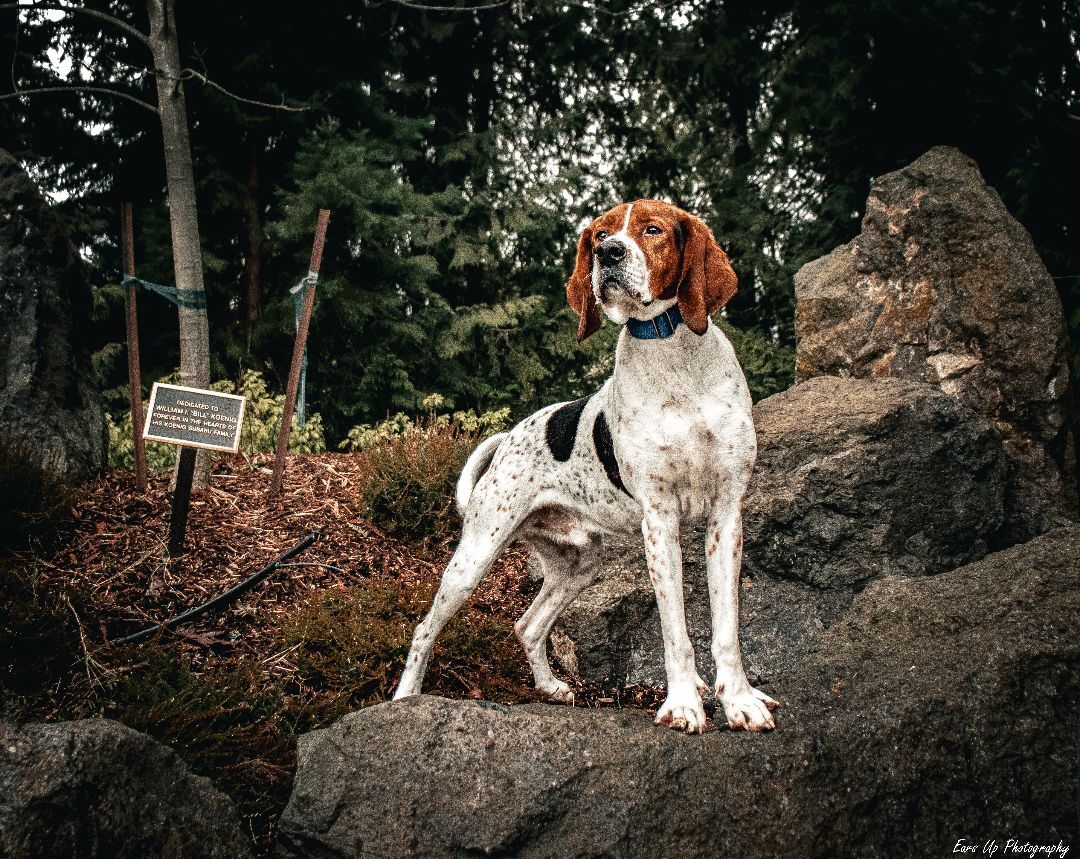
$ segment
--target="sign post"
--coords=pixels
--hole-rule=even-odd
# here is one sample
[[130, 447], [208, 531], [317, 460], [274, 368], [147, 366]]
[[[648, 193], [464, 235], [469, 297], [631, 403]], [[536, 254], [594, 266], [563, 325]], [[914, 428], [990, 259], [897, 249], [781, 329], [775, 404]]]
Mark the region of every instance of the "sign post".
[[183, 554], [195, 460], [196, 449], [236, 453], [238, 449], [245, 402], [242, 396], [189, 387], [154, 383], [142, 439], [155, 440], [181, 446], [167, 547], [169, 557], [177, 557]]

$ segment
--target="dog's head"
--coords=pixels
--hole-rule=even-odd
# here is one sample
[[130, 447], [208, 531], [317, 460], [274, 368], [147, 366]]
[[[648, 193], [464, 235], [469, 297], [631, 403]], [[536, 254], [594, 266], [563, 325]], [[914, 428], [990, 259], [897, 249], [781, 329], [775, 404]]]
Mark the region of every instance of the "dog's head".
[[580, 317], [577, 340], [582, 341], [600, 328], [599, 305], [614, 323], [623, 324], [630, 318], [649, 320], [677, 303], [686, 326], [700, 336], [707, 330], [709, 315], [726, 304], [736, 290], [737, 279], [727, 257], [703, 221], [668, 203], [652, 200], [640, 200], [616, 206], [584, 228], [579, 239], [575, 268], [567, 284], [568, 301]]

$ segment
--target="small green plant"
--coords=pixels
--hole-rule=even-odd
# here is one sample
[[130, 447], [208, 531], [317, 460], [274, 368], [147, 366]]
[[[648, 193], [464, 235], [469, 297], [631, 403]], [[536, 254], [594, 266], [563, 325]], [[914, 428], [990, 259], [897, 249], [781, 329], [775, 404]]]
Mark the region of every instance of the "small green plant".
[[[243, 427], [241, 431], [240, 448], [242, 453], [249, 454], [274, 450], [283, 413], [285, 398], [284, 394], [271, 395], [261, 374], [254, 371], [244, 371], [238, 387], [227, 382], [217, 383], [215, 389], [223, 392], [240, 394], [247, 398]], [[294, 412], [289, 439], [289, 451], [295, 453], [320, 453], [326, 451], [326, 445], [321, 416], [317, 413], [309, 414], [303, 427], [299, 426]]]
[[472, 410], [441, 415], [435, 411], [445, 403], [440, 395], [431, 395], [423, 401], [428, 416], [415, 419], [398, 412], [379, 424], [354, 427], [340, 447], [361, 452], [366, 465], [360, 480], [359, 497], [363, 510], [370, 520], [395, 537], [432, 546], [440, 544], [454, 529], [453, 498], [457, 478], [468, 456], [482, 438], [505, 427], [511, 411], [507, 408], [478, 415]]
[[[240, 452], [246, 455], [274, 450], [284, 408], [284, 394], [271, 395], [262, 376], [254, 371], [247, 371], [242, 376], [238, 386], [228, 381], [214, 382], [209, 388], [219, 392], [241, 394], [247, 398], [240, 440]], [[134, 450], [130, 411], [125, 411], [119, 422], [107, 415], [109, 438], [109, 464], [115, 468], [128, 469], [134, 468]], [[316, 413], [308, 415], [304, 426], [300, 428], [294, 413], [289, 440], [289, 451], [295, 453], [318, 453], [327, 450], [321, 416]], [[172, 467], [176, 457], [176, 447], [164, 443], [149, 441], [145, 445], [148, 469], [153, 472], [163, 471]], [[178, 374], [174, 373], [160, 381], [171, 384], [178, 384]], [[144, 402], [144, 415], [149, 404]]]
[[[134, 469], [134, 446], [131, 413], [127, 409], [119, 421], [114, 420], [110, 414], [106, 413], [106, 420], [109, 441], [108, 460], [111, 467], [127, 470]], [[167, 471], [176, 461], [176, 447], [161, 442], [148, 441], [144, 443], [148, 471], [153, 472]], [[143, 412], [145, 416], [148, 404], [143, 402]]]
[[76, 492], [63, 476], [54, 459], [42, 453], [24, 437], [6, 434], [0, 426], [0, 550], [23, 547], [30, 539], [45, 539], [54, 534], [60, 526], [70, 519], [71, 507], [75, 500]]
[[361, 474], [358, 493], [362, 509], [367, 517], [386, 532], [400, 539], [435, 546], [450, 535], [454, 527], [454, 490], [459, 473], [478, 440], [476, 434], [463, 432], [457, 424], [441, 422], [430, 416], [415, 422], [405, 431], [365, 448], [362, 454], [366, 465]]
[[[421, 400], [421, 405], [427, 412], [427, 426], [436, 425], [444, 427], [456, 426], [459, 431], [476, 435], [481, 438], [505, 429], [511, 412], [509, 407], [477, 414], [473, 409], [458, 412], [438, 414], [438, 410], [445, 405], [445, 400], [440, 394], [432, 394]], [[357, 452], [417, 430], [417, 419], [399, 412], [376, 424], [361, 424], [350, 429], [346, 437], [339, 445], [340, 449]]]

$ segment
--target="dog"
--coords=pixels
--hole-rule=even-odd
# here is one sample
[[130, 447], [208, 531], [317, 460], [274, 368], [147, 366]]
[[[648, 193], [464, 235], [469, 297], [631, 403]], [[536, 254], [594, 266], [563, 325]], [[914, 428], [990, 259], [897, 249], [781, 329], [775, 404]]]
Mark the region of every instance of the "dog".
[[475, 589], [502, 550], [515, 540], [527, 543], [540, 562], [544, 580], [540, 592], [514, 628], [530, 663], [536, 687], [556, 702], [573, 703], [573, 691], [553, 674], [547, 658], [547, 640], [558, 615], [597, 577], [603, 535], [641, 532], [662, 628], [668, 694], [654, 722], [691, 733], [702, 733], [706, 723], [702, 695], [709, 689], [696, 670], [694, 650], [687, 632], [683, 599], [680, 523], [705, 523], [715, 682], [712, 688], [730, 727], [756, 731], [772, 729], [775, 700], [750, 684], [744, 670], [737, 624], [742, 548], [741, 502], [757, 456], [748, 385], [729, 340], [708, 318], [734, 295], [738, 278], [705, 222], [663, 201], [639, 200], [619, 205], [592, 222], [580, 235], [575, 266], [566, 288], [568, 301], [579, 317], [578, 340], [583, 341], [601, 327], [600, 309], [620, 327], [613, 374], [596, 393], [576, 401], [548, 406], [480, 444], [467, 461], [457, 485], [456, 501], [464, 519], [461, 540], [445, 571], [431, 609], [417, 627], [395, 699], [417, 694], [437, 635]]

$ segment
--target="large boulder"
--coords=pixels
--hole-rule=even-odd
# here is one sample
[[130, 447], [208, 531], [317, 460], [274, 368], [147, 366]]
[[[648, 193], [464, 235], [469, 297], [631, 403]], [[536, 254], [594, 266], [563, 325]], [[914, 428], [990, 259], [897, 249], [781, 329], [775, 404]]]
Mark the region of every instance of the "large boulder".
[[[931, 575], [983, 557], [993, 546], [1002, 523], [1005, 476], [998, 435], [986, 420], [934, 387], [893, 379], [875, 381], [819, 377], [758, 403], [754, 409], [759, 454], [744, 506], [744, 574], [741, 591], [741, 629], [748, 668], [753, 674], [771, 676], [800, 658], [808, 646], [846, 610], [854, 595], [871, 580], [894, 574]], [[640, 540], [614, 543], [605, 559], [603, 578], [568, 609], [560, 623], [572, 642], [578, 670], [584, 678], [605, 683], [664, 683], [661, 626]], [[712, 673], [708, 596], [701, 533], [689, 533], [683, 562], [688, 623], [701, 671]]]
[[917, 856], [950, 854], [960, 838], [980, 846], [988, 839], [1067, 845], [1074, 839], [1075, 703], [1080, 693], [1080, 639], [1074, 632], [1080, 609], [1080, 527], [1061, 530], [936, 577], [893, 576], [872, 583], [858, 595], [846, 617], [827, 632], [814, 652], [766, 687], [781, 701], [777, 730], [763, 736], [719, 730], [692, 737], [653, 726], [647, 714], [535, 705], [513, 707], [421, 697], [383, 704], [346, 716], [331, 727], [301, 736], [296, 787], [278, 826], [280, 857], [513, 855], [522, 857], [727, 855], [758, 856]]
[[877, 381], [818, 377], [758, 403], [753, 410], [759, 448], [753, 479], [744, 502], [744, 534], [747, 572], [753, 575], [768, 573], [825, 588], [859, 588], [869, 580], [892, 574], [923, 575], [941, 572], [986, 555], [1002, 525], [1005, 476], [999, 437], [988, 421], [934, 387], [892, 379]]
[[1076, 472], [1070, 431], [1066, 331], [1058, 293], [1025, 228], [1009, 214], [997, 193], [986, 184], [975, 163], [954, 148], [936, 147], [903, 169], [874, 180], [860, 236], [824, 257], [806, 265], [796, 275], [797, 382], [826, 374], [867, 378], [897, 377], [935, 385], [990, 420], [1001, 434], [1013, 470], [1006, 504], [1010, 541], [1024, 540], [1063, 522], [1077, 520]]
[[193, 775], [173, 751], [147, 736], [111, 720], [89, 719], [72, 722], [18, 725], [0, 720], [0, 856], [16, 859], [51, 859], [55, 857], [188, 859], [192, 857], [231, 859], [252, 855], [235, 807], [204, 778]]
[[106, 463], [107, 445], [102, 405], [84, 336], [91, 316], [91, 293], [76, 252], [60, 220], [15, 159], [0, 148], [0, 378], [0, 436], [24, 436], [64, 475], [75, 482], [102, 471]]

